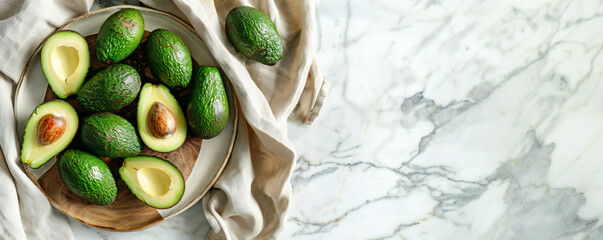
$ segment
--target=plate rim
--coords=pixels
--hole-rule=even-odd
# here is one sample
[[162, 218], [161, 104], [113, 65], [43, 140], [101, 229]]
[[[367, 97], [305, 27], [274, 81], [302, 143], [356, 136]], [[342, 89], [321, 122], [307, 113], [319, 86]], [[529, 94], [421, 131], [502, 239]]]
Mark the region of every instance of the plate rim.
[[[130, 232], [143, 230], [153, 226], [165, 220], [180, 214], [191, 207], [204, 197], [218, 180], [230, 159], [233, 151], [238, 130], [239, 108], [238, 99], [235, 92], [231, 90], [233, 98], [234, 114], [232, 135], [225, 159], [216, 174], [209, 183], [202, 193], [181, 209], [166, 217], [159, 215], [161, 219], [138, 228], [121, 230], [96, 225], [88, 223], [74, 216], [69, 215], [64, 212], [60, 206], [43, 191], [39, 183], [28, 168], [27, 164], [21, 162], [24, 171], [29, 178], [44, 195], [54, 208], [58, 210], [63, 214], [77, 220], [82, 223], [99, 229], [117, 232]], [[165, 16], [177, 21], [193, 33], [205, 44], [202, 38], [192, 26], [183, 20], [176, 16], [167, 12], [162, 11], [146, 7], [130, 5], [117, 5], [85, 13], [81, 15], [71, 19], [59, 27], [45, 38], [38, 46], [28, 60], [20, 77], [15, 90], [13, 100], [14, 104], [13, 109], [16, 123], [17, 121], [17, 102], [23, 85], [23, 81], [35, 56], [40, 52], [42, 47], [50, 35], [62, 30], [70, 24], [74, 22], [92, 15], [116, 9], [120, 9], [131, 8], [136, 10], [149, 12]], [[17, 144], [20, 151], [21, 144], [17, 136]], [[19, 160], [20, 162], [20, 153]]]

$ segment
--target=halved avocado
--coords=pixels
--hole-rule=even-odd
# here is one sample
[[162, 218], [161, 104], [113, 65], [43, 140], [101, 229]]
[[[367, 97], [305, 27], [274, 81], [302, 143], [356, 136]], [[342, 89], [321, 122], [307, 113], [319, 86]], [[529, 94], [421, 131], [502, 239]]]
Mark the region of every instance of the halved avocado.
[[78, 128], [78, 117], [76, 112], [70, 104], [61, 100], [50, 101], [38, 106], [32, 114], [29, 119], [26, 126], [21, 151], [21, 161], [31, 166], [31, 168], [38, 168], [67, 147], [74, 137]]
[[184, 192], [185, 184], [184, 178], [178, 168], [169, 162], [157, 157], [145, 156], [126, 157], [118, 173], [134, 195], [143, 202], [153, 207], [162, 209], [171, 207], [179, 202]]
[[83, 84], [90, 65], [90, 57], [88, 45], [85, 39], [79, 33], [72, 31], [59, 31], [48, 38], [43, 47], [41, 53], [41, 63], [43, 71], [52, 90], [59, 98], [64, 99], [71, 95], [78, 93]]
[[180, 147], [186, 139], [187, 133], [187, 126], [186, 119], [182, 110], [177, 101], [164, 84], [154, 85], [150, 83], [146, 83], [143, 87], [140, 93], [138, 105], [137, 119], [138, 123], [138, 128], [142, 141], [150, 148], [156, 151], [163, 152], [168, 152], [173, 151]]

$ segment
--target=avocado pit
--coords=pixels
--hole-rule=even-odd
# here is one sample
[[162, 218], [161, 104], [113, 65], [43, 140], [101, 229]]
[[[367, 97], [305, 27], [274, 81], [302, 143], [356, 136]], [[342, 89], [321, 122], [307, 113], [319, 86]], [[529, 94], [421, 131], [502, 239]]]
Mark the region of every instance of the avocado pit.
[[155, 102], [149, 110], [148, 119], [149, 128], [151, 132], [155, 137], [164, 139], [171, 137], [175, 133], [176, 129], [176, 120], [173, 114], [165, 105], [160, 102]]
[[37, 133], [38, 143], [43, 146], [50, 144], [58, 140], [62, 136], [66, 129], [66, 122], [64, 117], [51, 114], [47, 114], [41, 118], [38, 124], [37, 129]]

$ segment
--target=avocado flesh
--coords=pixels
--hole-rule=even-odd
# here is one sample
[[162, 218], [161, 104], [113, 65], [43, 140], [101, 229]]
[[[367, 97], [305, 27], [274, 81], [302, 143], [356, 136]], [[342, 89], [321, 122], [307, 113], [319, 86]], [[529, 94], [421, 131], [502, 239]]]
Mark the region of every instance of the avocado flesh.
[[88, 111], [93, 112], [97, 112], [112, 111], [120, 109], [129, 104], [137, 97], [141, 86], [141, 79], [137, 71], [131, 66], [124, 64], [114, 64], [97, 73], [85, 83], [77, 97], [78, 104]]
[[268, 16], [262, 12], [254, 8], [246, 6], [242, 6], [232, 9], [228, 14], [225, 21], [225, 29], [229, 40], [236, 50], [242, 53], [248, 57], [261, 63], [267, 65], [274, 65], [281, 59], [283, 52], [283, 48], [279, 34], [274, 24]]
[[146, 44], [146, 53], [148, 61], [152, 74], [158, 78], [163, 83], [169, 87], [175, 89], [182, 89], [187, 87], [191, 81], [192, 71], [192, 59], [188, 48], [181, 38], [168, 30], [162, 29], [156, 29], [148, 36]]
[[192, 89], [189, 102], [187, 109], [187, 116], [188, 122], [194, 134], [205, 139], [210, 139], [220, 134], [227, 124], [229, 116], [229, 112], [228, 101], [221, 76], [219, 71], [216, 67], [200, 66], [193, 77], [192, 84]]
[[117, 63], [129, 56], [137, 47], [141, 42], [144, 32], [145, 25], [144, 20], [139, 10], [127, 8], [119, 11], [113, 14], [105, 20], [101, 26], [97, 37], [96, 52], [97, 58], [100, 62], [109, 64], [113, 63]]
[[81, 127], [81, 135], [82, 141], [88, 148], [93, 153], [98, 156], [115, 158], [116, 157], [126, 157], [138, 155], [142, 152], [142, 144], [136, 134], [136, 129], [127, 120], [120, 116], [109, 113], [96, 113], [83, 119]]
[[[45, 103], [37, 107], [30, 117], [26, 125], [21, 152], [21, 161], [26, 164], [30, 165], [31, 168], [38, 168], [67, 147], [74, 137], [78, 128], [78, 117], [76, 112], [69, 103], [59, 100], [54, 100]], [[63, 117], [65, 121], [65, 129], [59, 138], [51, 143], [44, 145], [39, 142], [37, 133], [39, 121], [48, 114]]]
[[89, 49], [86, 41], [79, 33], [72, 31], [61, 31], [54, 34], [47, 39], [41, 51], [41, 61], [42, 69], [49, 84], [52, 90], [59, 98], [64, 99], [71, 95], [78, 93], [83, 85], [90, 63], [90, 58]]
[[[186, 139], [187, 133], [187, 126], [184, 114], [177, 101], [166, 86], [161, 84], [157, 85], [146, 83], [143, 87], [140, 93], [138, 105], [137, 116], [138, 128], [141, 139], [149, 148], [159, 152], [170, 152], [175, 150], [181, 146]], [[159, 102], [166, 106], [176, 119], [176, 130], [172, 135], [166, 138], [161, 138], [157, 137], [150, 131], [148, 118], [152, 107], [155, 102]]]
[[179, 202], [184, 192], [185, 184], [184, 178], [178, 168], [169, 162], [160, 158], [149, 156], [130, 157], [125, 159], [123, 165], [119, 170], [119, 174], [134, 195], [143, 202], [155, 208], [168, 208], [173, 206]]
[[97, 157], [84, 151], [70, 149], [62, 152], [58, 157], [58, 169], [61, 179], [70, 190], [77, 195], [97, 205], [105, 206], [114, 202], [117, 194], [117, 186], [109, 168], [106, 163]]

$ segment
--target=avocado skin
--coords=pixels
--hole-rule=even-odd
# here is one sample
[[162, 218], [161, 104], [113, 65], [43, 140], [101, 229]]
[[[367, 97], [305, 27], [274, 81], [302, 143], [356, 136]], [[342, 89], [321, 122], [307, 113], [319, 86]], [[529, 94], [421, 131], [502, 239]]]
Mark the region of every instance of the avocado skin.
[[91, 79], [86, 82], [78, 95], [77, 100], [78, 104], [88, 111], [95, 112], [112, 111], [117, 110], [131, 103], [137, 96], [141, 87], [141, 80], [137, 71], [131, 66], [123, 64], [116, 64], [110, 66], [94, 75]]
[[145, 27], [143, 18], [140, 12], [134, 9], [123, 9], [111, 15], [101, 26], [97, 37], [96, 50], [97, 59], [101, 62], [109, 64], [119, 62], [129, 56], [137, 47], [140, 43], [143, 36]]
[[192, 89], [189, 102], [187, 109], [187, 117], [190, 127], [197, 136], [207, 139], [217, 136], [225, 127], [228, 121], [229, 115], [229, 109], [227, 97], [219, 70], [214, 67], [200, 66], [194, 74], [192, 82]]
[[151, 72], [162, 82], [169, 87], [175, 89], [182, 89], [187, 87], [191, 81], [192, 71], [192, 59], [188, 48], [179, 36], [165, 29], [156, 29], [148, 36], [146, 44], [146, 53]]
[[279, 34], [275, 26], [268, 16], [262, 12], [254, 8], [246, 6], [242, 6], [232, 9], [228, 14], [225, 23], [225, 28], [228, 38], [235, 49], [250, 58], [266, 65], [274, 65], [281, 59], [283, 52], [283, 48]]
[[128, 157], [137, 155], [141, 153], [143, 147], [141, 142], [137, 135], [134, 127], [127, 120], [120, 116], [109, 113], [99, 113], [88, 116], [84, 119], [81, 125], [81, 137], [83, 142], [90, 150], [90, 151], [99, 156], [115, 158], [116, 157]]
[[60, 177], [68, 188], [77, 195], [97, 205], [105, 206], [114, 202], [117, 194], [117, 187], [114, 179], [106, 163], [97, 157], [84, 151], [70, 149], [62, 152], [58, 157], [58, 169]]

